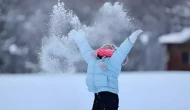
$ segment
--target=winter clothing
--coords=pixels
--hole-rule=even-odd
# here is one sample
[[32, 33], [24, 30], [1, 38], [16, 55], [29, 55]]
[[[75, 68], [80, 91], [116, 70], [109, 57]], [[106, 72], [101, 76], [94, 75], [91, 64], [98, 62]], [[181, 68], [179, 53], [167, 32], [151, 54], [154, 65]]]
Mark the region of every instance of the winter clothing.
[[110, 92], [102, 92], [98, 93], [95, 93], [95, 97], [93, 106], [92, 110], [118, 110], [119, 104], [119, 99], [118, 95]]
[[106, 47], [104, 46], [108, 46], [112, 47], [112, 49], [116, 50], [117, 48], [118, 47], [112, 44], [107, 43], [109, 44], [105, 44], [100, 48]]
[[96, 50], [97, 54], [98, 55], [102, 56], [103, 58], [103, 56], [110, 57], [114, 54], [114, 50], [102, 48], [100, 48]]
[[[110, 49], [108, 49], [100, 48], [95, 51], [91, 52], [91, 56], [101, 59], [104, 57], [110, 57], [115, 53], [113, 52], [117, 50], [115, 46], [114, 51]], [[126, 65], [128, 62], [128, 57], [127, 55], [122, 64], [122, 65]]]
[[122, 64], [122, 65], [126, 65], [127, 64], [129, 60], [128, 56], [127, 55]]
[[[101, 60], [96, 58], [91, 55], [93, 51], [93, 50], [90, 46], [85, 38], [85, 33], [81, 30], [77, 31], [73, 30], [69, 33], [69, 37], [70, 37], [75, 41], [81, 52], [84, 59], [87, 63], [88, 65], [86, 81], [86, 85], [88, 86], [88, 89], [90, 92], [97, 93], [104, 91], [107, 91], [113, 93], [118, 94], [119, 90], [118, 89], [118, 78], [120, 71], [121, 73], [122, 64], [128, 54], [133, 46], [137, 37], [142, 31], [139, 30], [134, 32], [130, 37], [126, 39], [114, 53], [110, 58], [108, 57], [101, 59]], [[100, 66], [103, 62], [103, 68], [100, 68]]]

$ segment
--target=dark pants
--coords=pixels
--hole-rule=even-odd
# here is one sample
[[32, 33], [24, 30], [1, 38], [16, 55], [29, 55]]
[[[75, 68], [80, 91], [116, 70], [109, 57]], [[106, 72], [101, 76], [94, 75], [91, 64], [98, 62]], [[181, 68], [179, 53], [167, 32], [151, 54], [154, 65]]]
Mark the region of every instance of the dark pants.
[[110, 92], [99, 92], [101, 93], [96, 93], [95, 96], [93, 107], [93, 109], [91, 110], [118, 110], [119, 104], [119, 99], [118, 95]]

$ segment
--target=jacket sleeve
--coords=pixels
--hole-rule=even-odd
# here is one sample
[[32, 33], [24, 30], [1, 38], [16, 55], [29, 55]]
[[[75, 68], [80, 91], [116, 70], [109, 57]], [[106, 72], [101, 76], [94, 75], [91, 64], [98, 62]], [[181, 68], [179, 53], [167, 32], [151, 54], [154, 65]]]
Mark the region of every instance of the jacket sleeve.
[[121, 66], [126, 57], [134, 45], [134, 42], [135, 44], [137, 38], [140, 33], [142, 33], [142, 32], [141, 30], [137, 30], [137, 31], [131, 34], [120, 46], [114, 53], [110, 59], [110, 63], [115, 67], [116, 67], [116, 68]]
[[85, 39], [85, 35], [84, 32], [78, 31], [79, 32], [75, 31], [75, 32], [73, 35], [72, 33], [70, 37], [72, 37], [70, 38], [74, 40], [78, 47], [81, 52], [84, 59], [88, 64], [89, 60], [90, 59], [94, 57], [91, 56], [91, 52], [93, 51], [88, 42], [86, 38]]

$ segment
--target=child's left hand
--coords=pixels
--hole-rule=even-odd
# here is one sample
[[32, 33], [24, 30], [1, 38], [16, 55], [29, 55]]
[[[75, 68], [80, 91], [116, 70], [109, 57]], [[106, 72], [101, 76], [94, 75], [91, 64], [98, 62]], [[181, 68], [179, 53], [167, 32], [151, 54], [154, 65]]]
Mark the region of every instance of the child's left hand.
[[144, 32], [141, 30], [136, 30], [136, 31], [132, 33], [129, 37], [129, 41], [132, 43], [136, 43], [135, 42], [138, 36], [142, 33]]

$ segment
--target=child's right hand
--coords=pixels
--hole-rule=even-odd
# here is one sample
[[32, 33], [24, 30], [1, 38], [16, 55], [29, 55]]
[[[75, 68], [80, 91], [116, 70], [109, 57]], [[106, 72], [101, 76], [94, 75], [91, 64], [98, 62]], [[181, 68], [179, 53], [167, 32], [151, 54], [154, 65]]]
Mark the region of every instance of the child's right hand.
[[68, 35], [69, 37], [73, 38], [77, 37], [81, 37], [85, 36], [85, 33], [82, 29], [78, 30], [73, 29], [73, 30], [70, 31]]
[[72, 39], [78, 44], [83, 43], [85, 40], [85, 33], [82, 29], [78, 30], [73, 29], [73, 30], [70, 31], [68, 35], [68, 37]]

